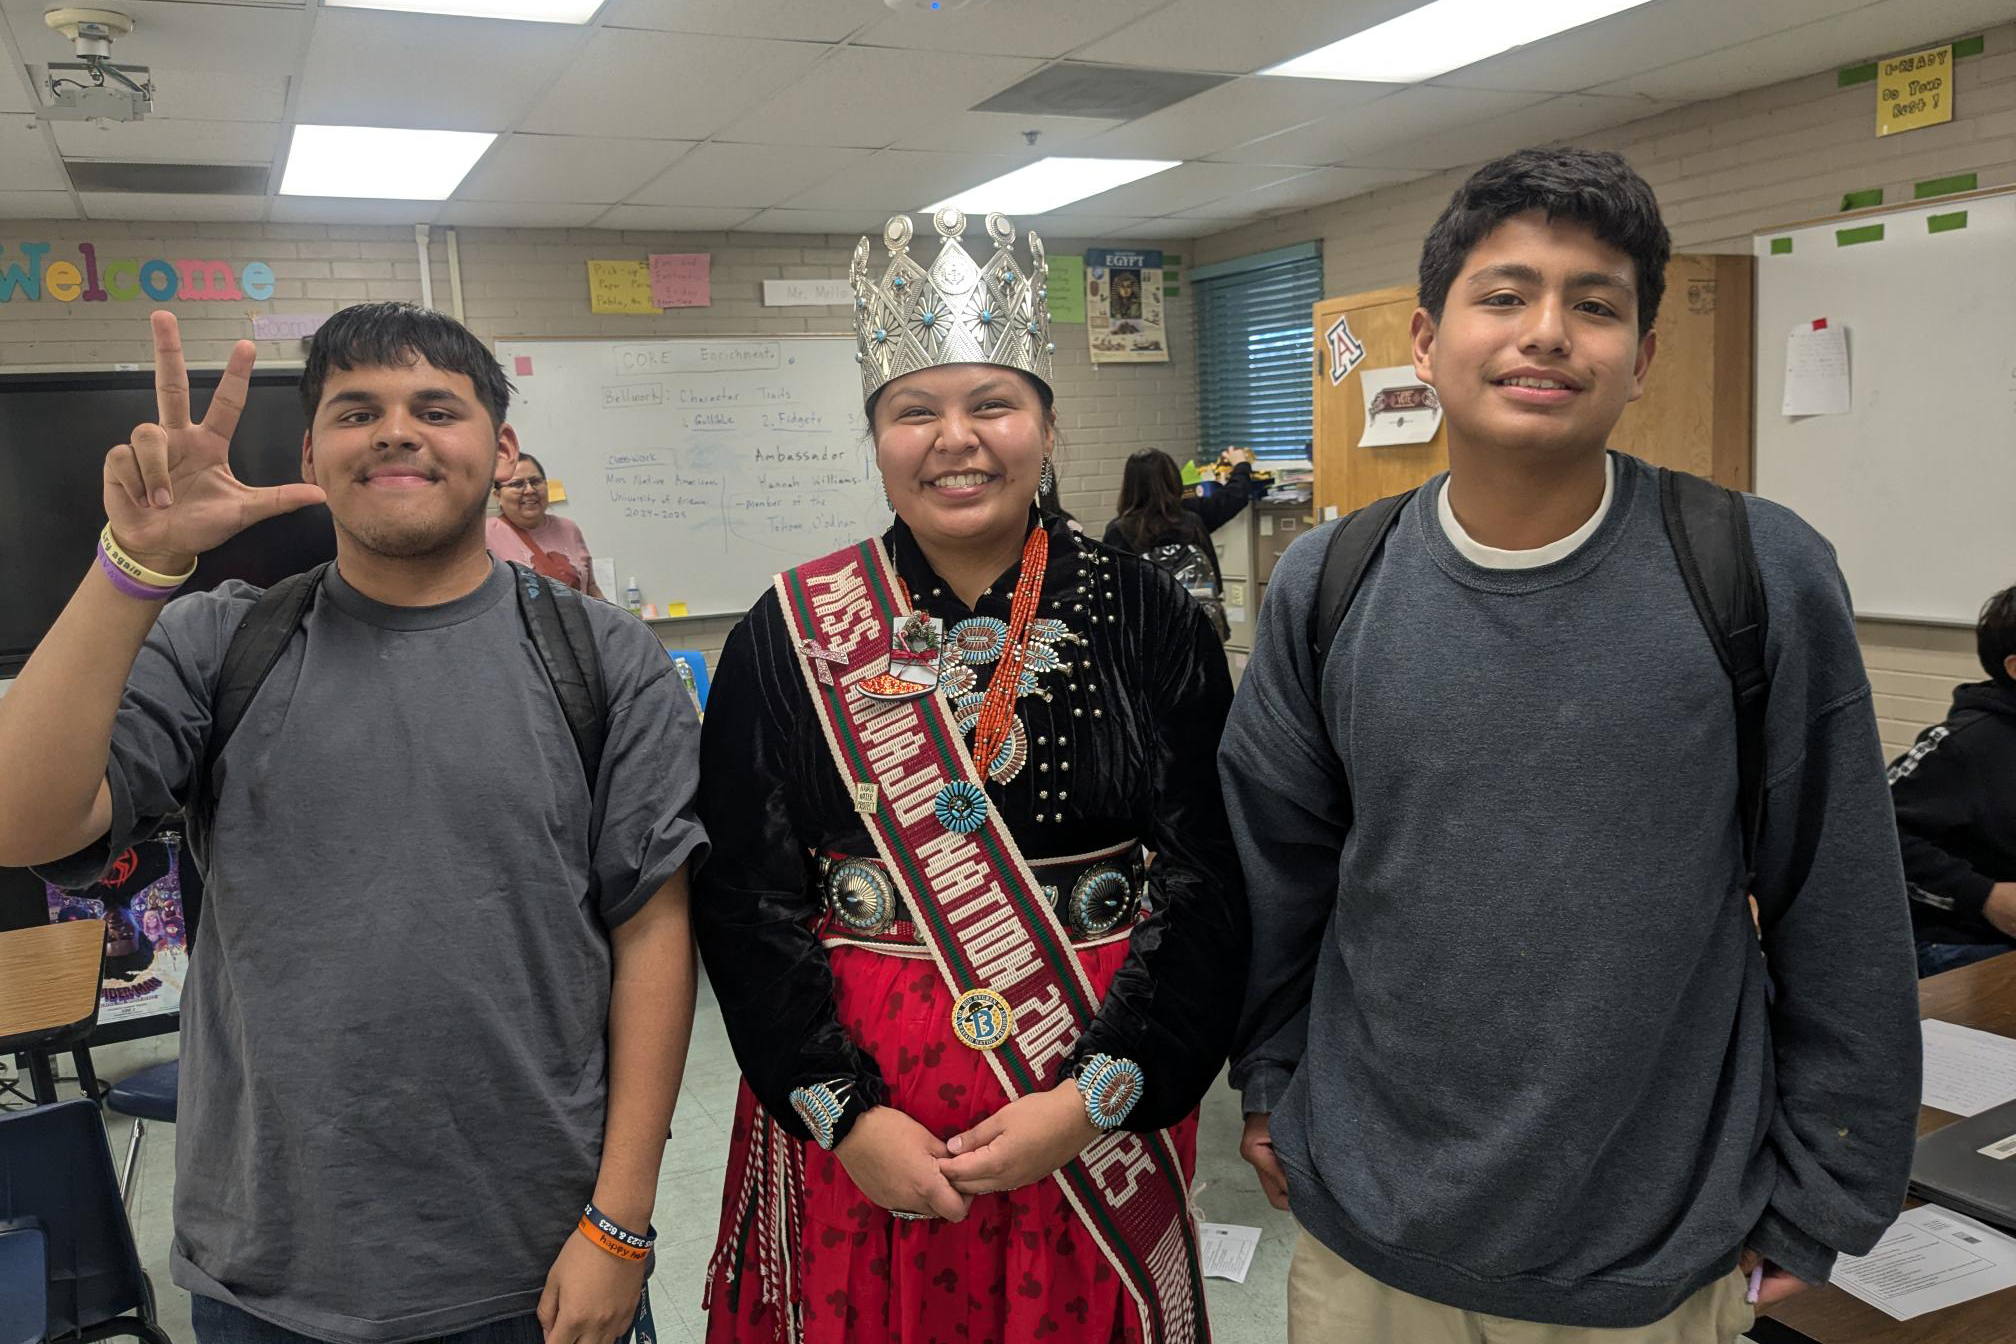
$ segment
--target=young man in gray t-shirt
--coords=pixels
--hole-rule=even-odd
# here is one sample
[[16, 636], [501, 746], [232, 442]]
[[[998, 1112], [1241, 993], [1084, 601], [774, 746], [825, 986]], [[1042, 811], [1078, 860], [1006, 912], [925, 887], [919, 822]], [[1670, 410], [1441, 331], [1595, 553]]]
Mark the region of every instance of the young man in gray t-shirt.
[[[1447, 416], [1449, 469], [1406, 503], [1335, 635], [1313, 629], [1330, 527], [1292, 546], [1276, 569], [1220, 753], [1224, 787], [1254, 912], [1248, 999], [1231, 1072], [1249, 1112], [1243, 1152], [1304, 1229], [1290, 1272], [1290, 1339], [1342, 1344], [1454, 1340], [1728, 1344], [1768, 1305], [1827, 1277], [1838, 1253], [1866, 1253], [1898, 1212], [1913, 1151], [1920, 1051], [1904, 890], [1874, 718], [1847, 595], [1826, 542], [1783, 507], [1743, 498], [1768, 612], [1762, 818], [1750, 887], [1740, 817], [1736, 701], [1665, 534], [1655, 469], [1606, 445], [1651, 367], [1670, 242], [1651, 189], [1616, 154], [1534, 148], [1486, 165], [1458, 190], [1424, 246], [1412, 358]], [[1753, 923], [1749, 895], [1779, 917]]]
[[[159, 419], [107, 454], [102, 555], [0, 705], [0, 759], [38, 761], [37, 770], [0, 773], [0, 864], [38, 864], [53, 881], [88, 884], [113, 856], [186, 808], [196, 817], [208, 897], [184, 993], [173, 1277], [196, 1296], [193, 1316], [203, 1344], [309, 1339], [368, 1344], [446, 1337], [495, 1344], [610, 1344], [633, 1320], [645, 1270], [620, 1233], [645, 1238], [695, 1004], [686, 874], [705, 852], [693, 811], [698, 718], [654, 636], [627, 612], [562, 591], [552, 600], [583, 603], [606, 698], [606, 734], [593, 780], [518, 606], [514, 574], [484, 548], [484, 502], [517, 461], [507, 382], [491, 353], [458, 322], [405, 304], [370, 304], [341, 311], [315, 335], [304, 377], [303, 484], [251, 489], [232, 477], [227, 452], [257, 347], [240, 341], [202, 422], [194, 423], [175, 318], [154, 315]], [[261, 519], [326, 501], [338, 551], [302, 621], [206, 775], [219, 666], [259, 592], [239, 582], [163, 604], [201, 555]], [[591, 1202], [616, 1231], [582, 1225]]]

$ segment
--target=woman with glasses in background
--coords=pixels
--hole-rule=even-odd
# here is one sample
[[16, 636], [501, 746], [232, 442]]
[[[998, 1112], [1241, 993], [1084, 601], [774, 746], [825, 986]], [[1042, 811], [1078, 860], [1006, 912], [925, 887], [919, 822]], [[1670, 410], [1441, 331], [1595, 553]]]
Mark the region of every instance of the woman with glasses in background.
[[533, 455], [520, 453], [513, 477], [495, 487], [501, 513], [487, 521], [486, 541], [489, 551], [502, 561], [521, 563], [544, 575], [595, 598], [609, 600], [595, 583], [592, 560], [580, 527], [571, 520], [549, 514], [548, 480], [540, 462]]

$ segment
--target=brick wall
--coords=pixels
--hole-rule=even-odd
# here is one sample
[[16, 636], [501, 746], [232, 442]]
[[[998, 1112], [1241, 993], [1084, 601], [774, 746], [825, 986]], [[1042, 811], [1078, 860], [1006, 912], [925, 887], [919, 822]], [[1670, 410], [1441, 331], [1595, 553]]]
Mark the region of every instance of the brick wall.
[[[854, 237], [463, 228], [458, 233], [466, 321], [481, 338], [837, 332], [847, 330], [847, 308], [763, 308], [762, 280], [843, 276], [855, 242]], [[413, 229], [403, 226], [0, 221], [0, 271], [21, 260], [20, 243], [50, 241], [49, 260], [77, 260], [76, 242], [95, 242], [99, 257], [190, 258], [269, 263], [274, 295], [268, 302], [174, 302], [191, 365], [221, 365], [234, 341], [249, 336], [248, 312], [328, 313], [353, 302], [382, 299], [420, 300], [421, 272]], [[1169, 299], [1171, 363], [1092, 367], [1083, 324], [1055, 328], [1062, 502], [1095, 533], [1110, 519], [1123, 459], [1140, 446], [1164, 446], [1181, 458], [1197, 445], [1194, 360], [1188, 301]], [[18, 298], [0, 305], [0, 372], [147, 365], [151, 357], [146, 316], [153, 302], [29, 302]], [[711, 252], [712, 306], [647, 316], [598, 316], [588, 313], [584, 262], [590, 259], [639, 258], [654, 250]], [[730, 617], [659, 623], [660, 637], [671, 647], [701, 649], [712, 663], [734, 622]], [[446, 241], [438, 228], [429, 239], [434, 302], [445, 311], [450, 305]], [[262, 364], [299, 363], [300, 343], [261, 342]], [[1084, 251], [1083, 241], [1045, 240], [1059, 255]]]
[[[1834, 69], [1673, 111], [1581, 139], [1577, 143], [1623, 152], [1657, 192], [1678, 250], [1748, 254], [1753, 232], [1839, 212], [1844, 193], [1881, 187], [1886, 202], [1909, 201], [1916, 181], [1974, 171], [1982, 188], [2016, 184], [2016, 24], [1985, 31], [1985, 50], [1956, 64], [1953, 122], [1880, 140], [1873, 138], [1874, 88], [1869, 82], [1840, 88]], [[1313, 239], [1324, 242], [1326, 296], [1341, 296], [1413, 281], [1424, 234], [1473, 165], [1199, 240], [1190, 248], [1200, 265]], [[1919, 729], [1943, 716], [1955, 681], [1981, 679], [1969, 631], [1863, 621], [1859, 632], [1888, 752], [1902, 751]], [[1925, 33], [1913, 48], [1972, 34]]]

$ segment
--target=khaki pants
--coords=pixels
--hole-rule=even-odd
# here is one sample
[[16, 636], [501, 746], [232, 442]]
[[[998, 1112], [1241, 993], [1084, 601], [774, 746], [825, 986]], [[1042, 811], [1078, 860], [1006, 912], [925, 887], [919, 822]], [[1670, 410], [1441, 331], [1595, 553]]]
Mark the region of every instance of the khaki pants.
[[1645, 1327], [1616, 1329], [1558, 1326], [1462, 1311], [1393, 1289], [1359, 1270], [1304, 1232], [1296, 1243], [1287, 1280], [1289, 1344], [1732, 1344], [1755, 1320], [1755, 1311], [1746, 1301], [1747, 1281], [1735, 1271], [1698, 1291], [1670, 1315]]

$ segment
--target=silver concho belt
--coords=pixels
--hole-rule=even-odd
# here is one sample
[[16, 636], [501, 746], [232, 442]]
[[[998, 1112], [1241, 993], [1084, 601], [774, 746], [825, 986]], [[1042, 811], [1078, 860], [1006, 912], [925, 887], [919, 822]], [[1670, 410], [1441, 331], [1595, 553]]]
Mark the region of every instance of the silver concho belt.
[[[1104, 937], [1128, 923], [1139, 912], [1145, 889], [1145, 871], [1138, 846], [1128, 845], [1091, 855], [1032, 861], [1030, 866], [1071, 938], [1080, 941]], [[878, 859], [834, 854], [819, 858], [821, 890], [827, 915], [849, 933], [868, 938], [882, 937], [898, 924], [913, 925], [911, 914], [885, 864]]]

